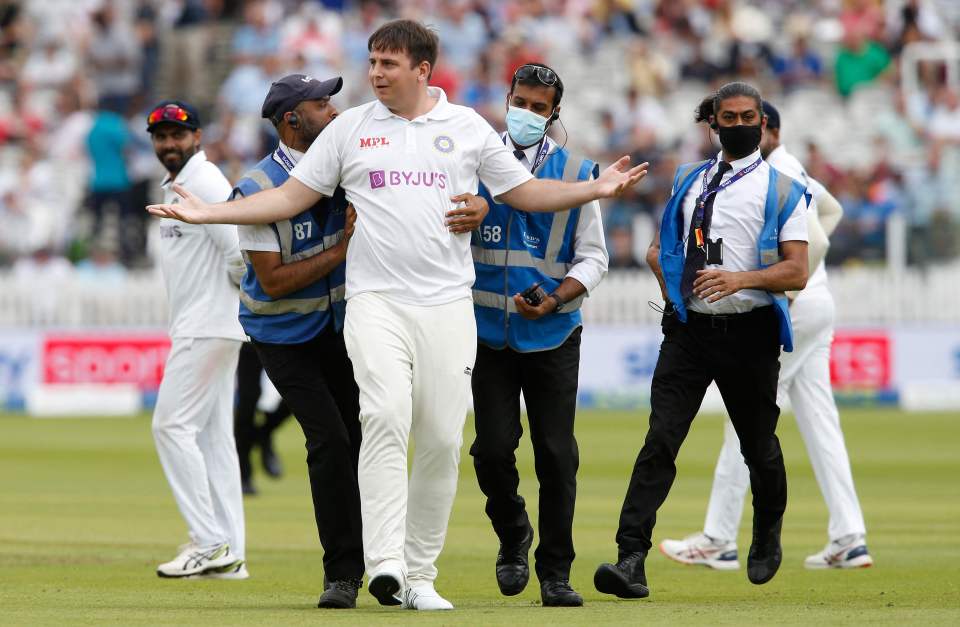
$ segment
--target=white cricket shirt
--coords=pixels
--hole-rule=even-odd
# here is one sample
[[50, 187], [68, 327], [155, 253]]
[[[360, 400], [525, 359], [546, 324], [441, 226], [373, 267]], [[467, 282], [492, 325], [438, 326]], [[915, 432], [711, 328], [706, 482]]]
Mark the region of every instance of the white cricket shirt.
[[[817, 211], [816, 198], [823, 186], [813, 181], [806, 172], [804, 168], [797, 158], [786, 150], [784, 146], [780, 145], [767, 156], [766, 161], [777, 170], [808, 186], [808, 190], [813, 196], [806, 210], [815, 216]], [[804, 291], [811, 291], [818, 288], [827, 288], [827, 274], [825, 268], [825, 264], [822, 260], [809, 277]]]
[[[706, 267], [736, 272], [759, 270], [758, 240], [764, 223], [765, 207], [770, 175], [768, 162], [761, 161], [757, 168], [717, 194], [714, 203], [711, 223], [707, 235], [712, 240], [723, 238], [723, 263]], [[767, 291], [743, 290], [725, 297], [714, 303], [707, 303], [695, 295], [690, 296], [688, 309], [705, 314], [726, 314], [745, 313], [757, 307], [772, 304], [773, 300]], [[807, 241], [806, 204], [802, 199], [779, 233], [779, 241]], [[683, 202], [684, 227], [683, 231], [685, 244], [697, 198], [705, 189], [701, 173], [689, 189]], [[732, 169], [725, 173], [721, 180], [721, 185], [761, 157], [759, 149], [746, 157], [730, 162]], [[718, 170], [715, 163], [705, 174], [708, 184]], [[722, 151], [716, 158], [718, 162], [723, 158]]]
[[[243, 341], [247, 338], [238, 321], [239, 303], [238, 285], [246, 269], [240, 253], [236, 226], [218, 224], [194, 225], [167, 218], [160, 218], [159, 261], [167, 292], [169, 311], [169, 334], [171, 338], [225, 338]], [[174, 181], [206, 202], [223, 202], [231, 195], [232, 187], [216, 165], [207, 160], [204, 151], [198, 151], [187, 162], [172, 182], [168, 174], [162, 184], [164, 204], [178, 203], [181, 198], [172, 190]]]
[[439, 100], [431, 111], [411, 121], [394, 114], [378, 100], [344, 111], [323, 130], [290, 174], [309, 187], [329, 197], [339, 183], [358, 213], [356, 227], [347, 252], [346, 298], [368, 291], [380, 292], [405, 303], [420, 305], [438, 305], [469, 297], [475, 279], [469, 233], [452, 234], [445, 224], [445, 213], [455, 207], [449, 197], [462, 193], [477, 193], [480, 178], [495, 197], [531, 179], [533, 175], [520, 164], [489, 124], [471, 108], [450, 104], [441, 88], [429, 87], [429, 94]]

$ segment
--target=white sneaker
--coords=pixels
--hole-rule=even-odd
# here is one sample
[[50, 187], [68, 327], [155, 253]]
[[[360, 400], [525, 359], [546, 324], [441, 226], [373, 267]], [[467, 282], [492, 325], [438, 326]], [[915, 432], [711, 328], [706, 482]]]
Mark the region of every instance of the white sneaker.
[[233, 565], [238, 561], [226, 542], [208, 547], [200, 547], [190, 544], [185, 547], [174, 560], [157, 566], [157, 576], [173, 578], [190, 576]]
[[804, 562], [804, 566], [809, 569], [819, 569], [838, 568], [845, 569], [869, 567], [873, 565], [873, 560], [868, 551], [863, 534], [851, 534], [840, 539], [828, 542], [826, 546], [821, 552], [808, 556]]
[[454, 609], [453, 605], [437, 593], [432, 583], [422, 583], [406, 588], [403, 592], [403, 608], [423, 611], [450, 610]]
[[232, 564], [225, 567], [207, 571], [196, 575], [189, 576], [188, 579], [208, 579], [231, 580], [245, 580], [250, 576], [245, 563], [243, 560], [238, 560]]
[[717, 570], [736, 570], [740, 568], [736, 543], [719, 541], [700, 532], [679, 540], [666, 539], [659, 545], [660, 551], [669, 558], [685, 564], [696, 565], [704, 565]]

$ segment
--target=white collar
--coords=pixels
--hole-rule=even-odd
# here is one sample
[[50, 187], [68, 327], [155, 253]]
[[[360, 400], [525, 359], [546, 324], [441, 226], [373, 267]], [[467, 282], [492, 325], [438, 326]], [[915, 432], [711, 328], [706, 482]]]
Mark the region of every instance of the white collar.
[[[446, 120], [453, 116], [453, 111], [444, 91], [440, 87], [427, 86], [427, 96], [438, 99], [431, 110], [415, 119], [416, 120], [423, 118], [431, 120]], [[392, 117], [396, 117], [405, 121], [412, 121], [397, 115], [391, 111], [381, 102], [377, 100], [374, 105], [374, 119], [379, 120], [383, 120]]]
[[785, 153], [787, 152], [785, 146], [781, 144], [768, 154], [765, 160], [769, 162], [776, 155], [782, 152]]
[[[192, 171], [199, 167], [203, 163], [207, 161], [204, 150], [198, 150], [184, 165], [178, 173], [173, 182], [182, 185]], [[161, 187], [167, 187], [171, 182], [171, 178], [169, 172], [161, 183]]]
[[[291, 148], [280, 141], [277, 149], [287, 156], [292, 164], [296, 165], [304, 155], [304, 153]], [[292, 168], [288, 169], [286, 163], [284, 163], [283, 159], [275, 159], [288, 173]]]
[[[547, 153], [553, 148], [552, 140], [545, 134], [543, 144], [538, 142], [522, 150], [528, 163], [532, 165], [535, 161], [541, 149], [546, 148]], [[515, 145], [507, 132], [502, 132], [501, 137], [512, 153], [519, 149]]]
[[[742, 158], [729, 162], [732, 168], [729, 172], [733, 173], [737, 172], [749, 166], [760, 158], [762, 157], [758, 146], [758, 148], [748, 155]], [[716, 157], [718, 163], [723, 160], [723, 152], [721, 150]]]

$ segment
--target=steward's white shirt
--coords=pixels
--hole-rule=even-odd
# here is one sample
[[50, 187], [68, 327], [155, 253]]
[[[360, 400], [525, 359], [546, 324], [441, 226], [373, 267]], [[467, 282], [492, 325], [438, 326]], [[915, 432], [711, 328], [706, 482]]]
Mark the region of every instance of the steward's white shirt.
[[[258, 224], [256, 225], [241, 225], [237, 227], [240, 249], [248, 251], [281, 252], [280, 242], [277, 233], [270, 224]], [[303, 153], [288, 147], [280, 141], [278, 148], [288, 156], [291, 162], [295, 164], [303, 157]], [[275, 150], [271, 157], [289, 174], [290, 169], [282, 159], [277, 158]]]
[[[606, 248], [599, 203], [596, 199], [582, 206], [575, 233], [574, 246], [574, 257], [571, 267], [566, 276], [578, 280], [586, 289], [588, 294], [598, 286], [608, 271], [609, 256]], [[538, 143], [523, 150], [524, 157], [518, 161], [528, 170], [532, 168], [539, 152], [542, 148]], [[556, 150], [556, 143], [546, 136], [547, 154]], [[513, 143], [503, 133], [502, 138], [506, 140], [510, 148], [515, 150]], [[570, 165], [579, 167], [579, 163]]]
[[[764, 223], [766, 198], [769, 184], [769, 164], [762, 160], [759, 166], [739, 180], [716, 194], [710, 227], [707, 236], [713, 240], [723, 238], [723, 264], [708, 265], [707, 269], [715, 268], [734, 272], [759, 270], [758, 240]], [[713, 303], [707, 303], [693, 294], [689, 299], [688, 308], [699, 313], [712, 314], [726, 314], [745, 313], [757, 307], [773, 304], [771, 295], [763, 290], [742, 290]], [[802, 198], [779, 233], [779, 241], [807, 241], [806, 203]], [[684, 250], [697, 197], [706, 189], [701, 173], [688, 191], [682, 205], [684, 218]], [[732, 169], [725, 173], [721, 181], [721, 185], [761, 157], [760, 150], [731, 163]], [[718, 171], [715, 163], [706, 174], [707, 184]], [[722, 152], [715, 157], [718, 161], [723, 159]]]
[[495, 198], [532, 178], [532, 174], [521, 165], [488, 123], [471, 108], [450, 104], [442, 90], [431, 86], [428, 93], [439, 100], [431, 111], [411, 121], [394, 114], [378, 100], [344, 111], [323, 130], [290, 174], [321, 194], [331, 196], [339, 183], [358, 213], [356, 227], [347, 252], [346, 299], [367, 291], [379, 292], [406, 303], [420, 305], [438, 305], [469, 297], [475, 279], [469, 233], [456, 235], [448, 232], [444, 214], [455, 207], [448, 198], [461, 193], [477, 193], [480, 178]]
[[[161, 217], [160, 228], [159, 261], [167, 292], [169, 311], [169, 334], [171, 338], [225, 338], [243, 341], [247, 338], [238, 321], [239, 303], [238, 283], [246, 270], [240, 252], [236, 227], [231, 225], [195, 225]], [[209, 204], [228, 200], [232, 187], [216, 165], [207, 160], [204, 151], [198, 151], [187, 162], [172, 182], [167, 175], [162, 184], [164, 203], [179, 203], [179, 196], [171, 189], [174, 181]]]
[[[815, 220], [817, 211], [816, 198], [825, 189], [820, 183], [815, 181], [806, 173], [805, 169], [796, 157], [787, 151], [785, 147], [781, 144], [767, 156], [766, 161], [777, 170], [808, 186], [808, 190], [812, 197], [807, 209], [808, 212], [812, 212]], [[815, 289], [827, 287], [827, 275], [824, 261], [821, 261], [808, 279], [804, 292], [810, 292]]]

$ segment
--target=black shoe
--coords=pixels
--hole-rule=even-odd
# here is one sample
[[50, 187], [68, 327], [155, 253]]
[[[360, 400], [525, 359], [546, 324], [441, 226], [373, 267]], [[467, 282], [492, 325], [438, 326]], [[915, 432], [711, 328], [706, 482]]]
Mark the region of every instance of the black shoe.
[[362, 585], [362, 579], [346, 579], [344, 580], [335, 580], [325, 584], [325, 589], [319, 600], [318, 605], [319, 608], [339, 609], [350, 609], [355, 608], [359, 590]]
[[257, 494], [257, 491], [252, 481], [249, 477], [241, 480], [242, 494], [248, 496], [253, 496]]
[[632, 552], [630, 553], [621, 553], [619, 560], [616, 564], [605, 563], [600, 565], [595, 572], [594, 581], [595, 587], [599, 592], [616, 595], [617, 597], [632, 599], [649, 597], [649, 592], [644, 567], [646, 552]]
[[583, 605], [583, 599], [581, 595], [572, 589], [567, 579], [556, 579], [541, 582], [541, 595], [543, 607], [579, 607]]
[[782, 524], [782, 517], [771, 527], [767, 529], [754, 530], [753, 540], [748, 553], [748, 577], [751, 582], [758, 585], [766, 583], [774, 577], [780, 566], [782, 559], [782, 549], [780, 539]]
[[400, 605], [401, 601], [397, 596], [401, 589], [400, 581], [393, 574], [387, 573], [383, 573], [372, 578], [368, 584], [368, 590], [378, 601], [381, 605], [388, 606], [393, 606]]
[[274, 451], [271, 438], [269, 436], [261, 441], [261, 460], [263, 468], [267, 475], [275, 479], [283, 476], [283, 466], [281, 461]]
[[501, 593], [506, 596], [514, 596], [523, 591], [528, 583], [530, 575], [528, 559], [528, 554], [532, 544], [534, 536], [533, 528], [528, 521], [524, 537], [518, 542], [501, 542], [496, 562], [496, 578]]

